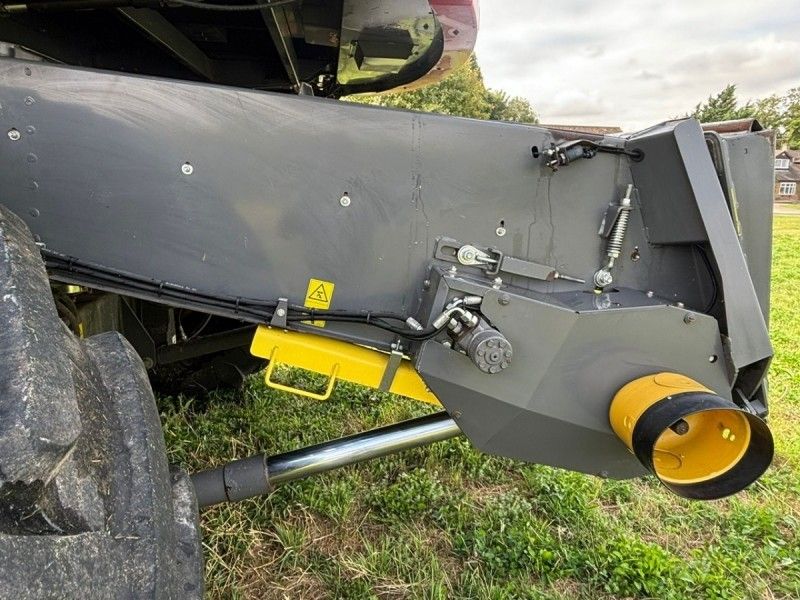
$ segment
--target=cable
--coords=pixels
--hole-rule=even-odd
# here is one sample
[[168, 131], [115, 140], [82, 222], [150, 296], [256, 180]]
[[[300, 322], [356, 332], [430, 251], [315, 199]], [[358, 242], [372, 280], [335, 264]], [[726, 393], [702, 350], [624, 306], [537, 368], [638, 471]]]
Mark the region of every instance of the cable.
[[204, 2], [192, 0], [167, 0], [167, 4], [175, 4], [188, 7], [207, 10], [236, 12], [245, 11], [251, 11], [262, 10], [291, 4], [297, 2], [297, 0], [274, 0], [257, 4], [243, 5], [211, 4]]
[[711, 284], [712, 282], [712, 296], [708, 305], [703, 312], [708, 315], [715, 305], [716, 305], [719, 293], [719, 288], [714, 269], [708, 256], [705, 249], [700, 244], [695, 244], [693, 248], [697, 249], [709, 273]]
[[613, 154], [625, 155], [635, 162], [639, 162], [644, 159], [644, 152], [639, 149], [629, 150], [622, 148], [607, 145], [595, 144], [596, 151]]
[[[215, 309], [233, 313], [237, 317], [248, 318], [259, 323], [267, 323], [271, 321], [277, 302], [230, 296], [208, 294], [167, 282], [163, 282], [117, 271], [97, 265], [92, 265], [46, 249], [41, 249], [48, 270], [80, 275], [85, 284], [95, 283], [130, 291], [137, 291], [147, 295], [176, 301], [203, 309]], [[391, 320], [406, 323], [407, 317], [396, 313], [384, 312], [329, 310], [318, 310], [290, 304], [287, 321], [294, 322], [320, 320], [351, 323], [372, 326], [413, 341], [423, 341], [435, 337], [446, 328], [416, 330], [409, 327], [396, 327], [386, 321]], [[195, 332], [189, 339], [197, 336], [199, 332]], [[200, 331], [208, 325], [206, 321]]]

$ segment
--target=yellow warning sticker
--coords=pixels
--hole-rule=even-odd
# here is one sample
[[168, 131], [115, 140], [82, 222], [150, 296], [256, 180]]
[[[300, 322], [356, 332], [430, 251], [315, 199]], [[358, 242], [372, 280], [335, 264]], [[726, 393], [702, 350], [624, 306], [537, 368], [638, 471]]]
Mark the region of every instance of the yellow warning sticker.
[[[311, 278], [309, 282], [305, 298], [304, 307], [309, 308], [325, 310], [329, 309], [332, 301], [335, 285], [334, 283]], [[316, 320], [314, 321], [303, 322], [320, 327], [325, 327], [325, 321]]]
[[325, 310], [330, 308], [334, 290], [334, 283], [311, 278], [309, 282], [304, 305], [305, 307]]

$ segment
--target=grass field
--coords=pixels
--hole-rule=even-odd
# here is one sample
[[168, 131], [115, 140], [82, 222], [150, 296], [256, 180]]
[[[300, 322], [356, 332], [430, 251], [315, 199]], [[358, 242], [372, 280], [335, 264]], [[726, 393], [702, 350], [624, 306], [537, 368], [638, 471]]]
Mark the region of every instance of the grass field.
[[[480, 455], [462, 438], [279, 488], [271, 497], [208, 510], [202, 514], [208, 595], [213, 598], [588, 598], [800, 598], [800, 299], [800, 217], [777, 217], [776, 224], [771, 325], [776, 354], [771, 373], [772, 425], [777, 441], [777, 460], [766, 476], [744, 494], [711, 504], [677, 499], [650, 480], [617, 482]], [[279, 452], [422, 414], [428, 409], [416, 403], [340, 384], [333, 399], [323, 404], [269, 391], [255, 378], [238, 397], [219, 397], [203, 405], [182, 398], [160, 400], [167, 441], [173, 461], [195, 469], [258, 452]], [[303, 377], [296, 372], [285, 372], [287, 378]]]

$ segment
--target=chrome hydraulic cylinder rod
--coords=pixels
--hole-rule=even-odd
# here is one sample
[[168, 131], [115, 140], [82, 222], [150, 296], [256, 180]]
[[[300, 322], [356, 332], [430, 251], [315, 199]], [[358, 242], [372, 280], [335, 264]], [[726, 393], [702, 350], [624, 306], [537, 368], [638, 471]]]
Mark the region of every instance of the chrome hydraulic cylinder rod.
[[446, 412], [440, 412], [331, 441], [269, 457], [260, 455], [232, 462], [224, 466], [194, 474], [192, 478], [200, 508], [224, 502], [231, 502], [269, 493], [276, 485], [413, 448], [452, 438], [461, 434], [460, 428]]

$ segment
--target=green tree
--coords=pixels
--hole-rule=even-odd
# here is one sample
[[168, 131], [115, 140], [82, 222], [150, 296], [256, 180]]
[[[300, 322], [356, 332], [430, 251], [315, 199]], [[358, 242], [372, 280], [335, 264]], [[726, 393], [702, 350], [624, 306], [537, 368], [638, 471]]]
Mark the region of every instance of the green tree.
[[538, 123], [538, 116], [530, 104], [526, 99], [519, 97], [509, 97], [506, 92], [497, 90], [487, 90], [487, 99], [491, 108], [489, 118], [498, 121], [510, 121], [524, 123]]
[[704, 123], [738, 119], [755, 116], [755, 107], [749, 102], [740, 106], [736, 96], [736, 84], [729, 84], [722, 91], [715, 95], [710, 96], [705, 103], [699, 103], [695, 108], [691, 116]]
[[756, 118], [763, 127], [777, 131], [777, 141], [779, 146], [786, 145], [793, 149], [800, 149], [800, 87], [792, 88], [785, 94], [781, 96], [774, 94], [764, 98], [740, 104], [736, 96], [736, 84], [730, 84], [717, 94], [710, 96], [706, 102], [698, 104], [691, 115], [702, 122], [712, 122], [751, 117]]
[[790, 90], [783, 98], [783, 117], [781, 125], [780, 140], [793, 149], [800, 149], [800, 86]]
[[753, 115], [764, 128], [778, 130], [782, 127], [784, 118], [784, 111], [783, 109], [784, 99], [774, 94], [770, 96], [753, 102]]
[[480, 68], [474, 55], [470, 59], [441, 82], [417, 90], [393, 94], [369, 95], [351, 98], [353, 100], [359, 102], [405, 109], [481, 119], [505, 120], [532, 123], [538, 122], [536, 114], [526, 99], [516, 97], [511, 99], [505, 92], [489, 90], [485, 85]]

